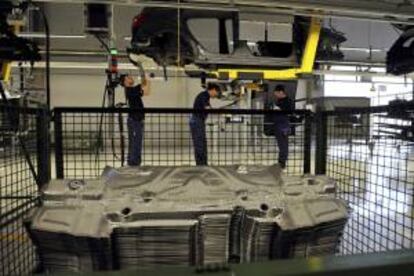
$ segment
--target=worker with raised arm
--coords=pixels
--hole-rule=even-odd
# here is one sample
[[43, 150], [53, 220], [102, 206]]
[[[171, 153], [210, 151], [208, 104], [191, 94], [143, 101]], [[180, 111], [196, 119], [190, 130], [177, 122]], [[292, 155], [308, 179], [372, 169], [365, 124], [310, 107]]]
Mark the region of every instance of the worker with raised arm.
[[127, 121], [129, 142], [128, 147], [128, 153], [127, 164], [130, 166], [140, 166], [142, 159], [141, 157], [142, 153], [144, 130], [145, 113], [143, 112], [144, 108], [142, 97], [150, 94], [150, 82], [146, 77], [142, 79], [141, 84], [136, 85], [133, 76], [126, 74], [128, 75], [122, 75], [120, 79], [120, 83], [125, 89], [125, 97], [129, 108], [135, 110], [135, 111], [129, 113]]

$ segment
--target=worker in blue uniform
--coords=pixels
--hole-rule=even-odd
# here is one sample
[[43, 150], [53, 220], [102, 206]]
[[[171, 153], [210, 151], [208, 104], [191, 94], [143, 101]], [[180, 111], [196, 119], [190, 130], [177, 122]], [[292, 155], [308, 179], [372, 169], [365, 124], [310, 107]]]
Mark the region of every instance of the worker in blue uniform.
[[[283, 170], [286, 166], [286, 163], [288, 159], [289, 144], [288, 143], [288, 137], [290, 133], [290, 124], [288, 114], [279, 113], [275, 113], [273, 116], [274, 131], [279, 151], [278, 163]], [[288, 96], [283, 85], [277, 85], [274, 90], [275, 101], [274, 106], [275, 110], [285, 111], [289, 112], [295, 109], [294, 103]]]
[[132, 166], [141, 166], [141, 159], [143, 141], [144, 129], [144, 122], [145, 116], [144, 112], [138, 111], [144, 109], [144, 105], [142, 99], [143, 95], [148, 95], [150, 92], [150, 81], [146, 78], [141, 81], [141, 84], [135, 85], [134, 78], [130, 75], [122, 75], [120, 79], [120, 83], [125, 89], [125, 96], [129, 108], [137, 110], [128, 114], [127, 124], [128, 128], [128, 139], [129, 137], [127, 165]]
[[198, 94], [194, 101], [193, 108], [198, 111], [193, 113], [190, 119], [190, 126], [192, 138], [193, 143], [196, 163], [197, 166], [204, 166], [208, 165], [207, 150], [206, 127], [205, 122], [208, 116], [208, 113], [203, 113], [207, 108], [211, 108], [210, 102], [210, 98], [214, 98], [218, 96], [220, 89], [218, 85], [213, 83], [208, 83], [207, 90]]

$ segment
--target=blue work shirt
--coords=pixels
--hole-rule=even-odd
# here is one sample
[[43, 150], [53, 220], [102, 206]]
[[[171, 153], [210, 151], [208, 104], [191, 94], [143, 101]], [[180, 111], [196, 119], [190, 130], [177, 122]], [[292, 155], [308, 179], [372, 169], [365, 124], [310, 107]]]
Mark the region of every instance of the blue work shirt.
[[[208, 107], [210, 106], [210, 94], [207, 92], [209, 91], [204, 91], [200, 93], [199, 93], [195, 99], [194, 101], [193, 108], [196, 110], [204, 110]], [[206, 120], [208, 116], [208, 114], [206, 113], [194, 113], [193, 116], [199, 118], [203, 120]]]
[[[278, 129], [283, 131], [288, 130], [289, 130], [290, 126], [288, 114], [282, 114], [276, 113], [272, 116], [273, 122]], [[293, 111], [294, 109], [294, 103], [290, 98], [286, 97], [285, 98], [278, 100], [275, 102], [275, 106], [282, 111]]]
[[[142, 110], [144, 109], [144, 105], [142, 99], [143, 94], [143, 90], [141, 89], [141, 85], [136, 85], [138, 86], [130, 87], [125, 87], [125, 95], [128, 104], [131, 109], [135, 109]], [[143, 121], [146, 115], [142, 112], [134, 112], [129, 114], [129, 117], [137, 121]]]

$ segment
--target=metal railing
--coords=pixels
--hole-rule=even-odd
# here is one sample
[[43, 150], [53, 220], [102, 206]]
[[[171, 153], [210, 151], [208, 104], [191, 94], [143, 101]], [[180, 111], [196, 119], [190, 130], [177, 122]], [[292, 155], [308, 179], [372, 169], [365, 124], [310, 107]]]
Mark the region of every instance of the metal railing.
[[48, 115], [45, 110], [14, 107], [0, 105], [0, 261], [0, 275], [23, 275], [31, 273], [37, 266], [35, 254], [35, 249], [24, 228], [23, 223], [26, 216], [39, 202], [38, 192], [42, 185], [49, 180], [48, 125]]
[[414, 105], [407, 104], [395, 107], [381, 106], [383, 107], [347, 109], [340, 111], [320, 113], [318, 119], [316, 173], [326, 174], [336, 180], [338, 187], [337, 196], [347, 201], [352, 211], [343, 239], [341, 249], [341, 254], [352, 254], [414, 248], [414, 222], [413, 218], [414, 178]]
[[[99, 175], [105, 166], [125, 166], [128, 146], [128, 132], [127, 125], [128, 109], [72, 108], [56, 108], [54, 112], [55, 126], [55, 140], [56, 178], [93, 178]], [[268, 135], [273, 125], [267, 123], [268, 116], [272, 116], [273, 111], [253, 110], [208, 110], [209, 115], [206, 124], [207, 148], [209, 165], [215, 166], [222, 165], [245, 164], [270, 165], [278, 162], [278, 149], [275, 137]], [[145, 109], [145, 120], [144, 143], [142, 155], [142, 166], [178, 166], [195, 165], [193, 146], [189, 124], [190, 115], [196, 111], [189, 109]], [[295, 111], [290, 116], [295, 115], [296, 122], [292, 124], [289, 140], [289, 158], [287, 166], [287, 174], [301, 174], [310, 172], [311, 130], [310, 126], [311, 114], [307, 111]]]
[[[413, 192], [414, 182], [414, 160], [413, 115], [414, 105], [406, 105], [399, 107], [382, 107], [350, 109], [312, 114], [307, 111], [296, 111], [289, 115], [295, 118], [289, 142], [289, 159], [286, 170], [287, 174], [298, 175], [311, 172], [314, 162], [316, 173], [326, 174], [336, 180], [338, 185], [337, 196], [348, 202], [351, 209], [351, 216], [342, 240], [340, 253], [344, 255], [414, 248]], [[25, 216], [39, 201], [38, 192], [42, 185], [48, 181], [50, 174], [48, 115], [47, 111], [36, 109], [6, 108], [2, 106], [0, 110], [1, 119], [0, 138], [0, 241], [1, 273], [5, 275], [18, 275], [29, 274], [37, 265], [35, 250], [23, 227]], [[128, 139], [126, 122], [129, 110], [124, 109], [76, 108], [56, 108], [54, 112], [54, 153], [57, 178], [93, 178], [99, 176], [106, 165], [119, 166], [126, 165]], [[207, 122], [207, 132], [209, 165], [253, 164], [266, 165], [277, 163], [278, 151], [275, 136], [269, 136], [269, 118], [275, 111], [243, 110], [210, 110]], [[146, 114], [142, 166], [174, 166], [195, 165], [189, 122], [190, 114], [197, 111], [186, 109], [147, 109]], [[23, 140], [39, 182], [35, 181], [18, 140]], [[315, 147], [315, 157], [312, 153], [312, 143]]]

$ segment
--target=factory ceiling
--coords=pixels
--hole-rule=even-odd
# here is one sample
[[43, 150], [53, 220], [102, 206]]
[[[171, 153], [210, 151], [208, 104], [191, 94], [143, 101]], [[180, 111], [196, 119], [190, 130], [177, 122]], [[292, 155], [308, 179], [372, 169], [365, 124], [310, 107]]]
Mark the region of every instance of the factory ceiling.
[[260, 12], [271, 12], [328, 17], [341, 17], [357, 19], [364, 19], [397, 23], [414, 24], [414, 5], [412, 0], [319, 0], [228, 0], [192, 0], [162, 1], [140, 0], [47, 0], [35, 0], [35, 2], [76, 3], [104, 3], [122, 5], [151, 6], [164, 6], [189, 8], [216, 9], [230, 9], [253, 12], [255, 11]]
[[[387, 51], [402, 33], [393, 24], [400, 23], [414, 26], [414, 0], [301, 0], [180, 0], [162, 1], [138, 0], [33, 0], [42, 4], [50, 23], [52, 38], [52, 52], [54, 61], [78, 61], [81, 56], [83, 61], [96, 62], [106, 62], [105, 54], [94, 37], [84, 32], [84, 3], [99, 3], [114, 4], [113, 16], [116, 45], [121, 53], [129, 46], [131, 37], [131, 26], [132, 18], [138, 14], [142, 8], [147, 6], [180, 7], [185, 8], [234, 10], [251, 13], [279, 15], [283, 14], [316, 16], [324, 18], [324, 24], [328, 25], [345, 34], [347, 41], [340, 46], [345, 57], [341, 64], [351, 65], [360, 64], [379, 66], [384, 66]], [[39, 28], [28, 30], [32, 35], [42, 35], [41, 23]], [[63, 18], [75, 18], [80, 19], [67, 21]]]

